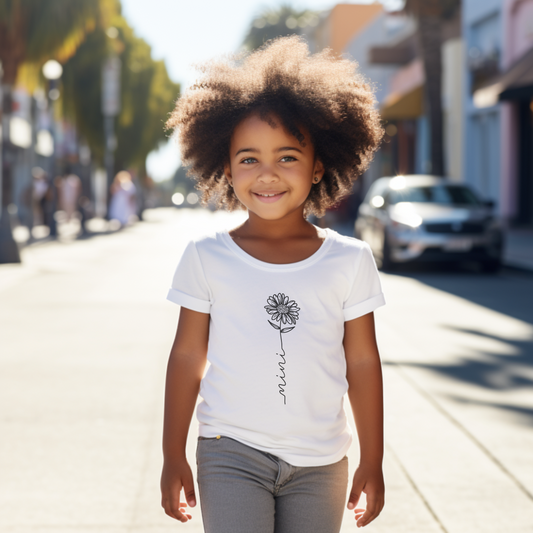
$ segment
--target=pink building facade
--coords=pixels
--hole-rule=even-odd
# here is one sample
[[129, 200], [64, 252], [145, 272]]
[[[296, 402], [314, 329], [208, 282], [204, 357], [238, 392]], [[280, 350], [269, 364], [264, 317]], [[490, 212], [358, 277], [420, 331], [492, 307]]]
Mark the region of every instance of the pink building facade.
[[[529, 85], [526, 77], [517, 73], [513, 79], [509, 79], [507, 88], [503, 83], [501, 97], [501, 188], [500, 199], [504, 216], [510, 222], [519, 225], [533, 225], [533, 80]], [[503, 39], [501, 66], [503, 73], [510, 72], [518, 67], [520, 72], [533, 69], [533, 57], [528, 59], [533, 49], [533, 0], [504, 0], [502, 9]]]
[[466, 43], [466, 73], [464, 91], [464, 112], [465, 150], [464, 173], [465, 181], [469, 182], [487, 197], [497, 202], [499, 214], [509, 225], [533, 227], [533, 0], [464, 0], [463, 11], [463, 32]]

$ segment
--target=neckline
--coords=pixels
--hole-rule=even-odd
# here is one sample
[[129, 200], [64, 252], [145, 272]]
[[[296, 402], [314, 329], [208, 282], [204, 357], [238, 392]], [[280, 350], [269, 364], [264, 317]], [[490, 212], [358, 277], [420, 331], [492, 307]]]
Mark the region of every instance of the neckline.
[[246, 252], [239, 246], [235, 242], [231, 237], [227, 229], [219, 233], [220, 236], [225, 245], [236, 255], [245, 262], [257, 268], [264, 270], [280, 272], [285, 272], [299, 270], [307, 267], [315, 263], [320, 260], [330, 246], [332, 241], [332, 235], [334, 232], [328, 228], [324, 228], [326, 235], [324, 240], [318, 250], [306, 259], [297, 262], [280, 264], [270, 263], [262, 261], [252, 256]]

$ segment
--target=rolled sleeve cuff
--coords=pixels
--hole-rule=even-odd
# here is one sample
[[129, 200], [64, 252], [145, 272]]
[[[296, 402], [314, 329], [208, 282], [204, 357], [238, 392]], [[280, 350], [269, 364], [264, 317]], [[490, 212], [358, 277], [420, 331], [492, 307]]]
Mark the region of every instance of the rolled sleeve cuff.
[[372, 312], [379, 307], [385, 305], [384, 295], [382, 293], [371, 298], [343, 310], [344, 316], [344, 320], [347, 321], [355, 319], [365, 315]]
[[171, 288], [168, 292], [167, 296], [167, 300], [177, 304], [188, 309], [199, 312], [209, 314], [211, 306], [211, 302], [203, 300], [193, 297], [175, 289]]

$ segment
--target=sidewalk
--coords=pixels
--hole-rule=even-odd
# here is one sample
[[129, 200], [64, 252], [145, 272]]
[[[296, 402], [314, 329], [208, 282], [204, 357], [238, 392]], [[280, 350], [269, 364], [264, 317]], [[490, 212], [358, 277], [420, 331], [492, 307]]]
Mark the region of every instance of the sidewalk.
[[113, 233], [120, 229], [120, 223], [117, 221], [108, 221], [99, 217], [93, 217], [86, 222], [87, 235], [82, 235], [82, 227], [79, 219], [75, 218], [69, 221], [62, 220], [63, 216], [62, 214], [57, 222], [57, 238], [53, 238], [48, 235], [50, 231], [48, 227], [43, 225], [39, 225], [32, 228], [31, 234], [26, 226], [18, 225], [13, 228], [13, 238], [18, 244], [20, 248], [37, 244], [41, 244], [57, 240], [64, 242], [70, 242], [79, 238], [84, 238]]
[[509, 266], [521, 268], [533, 271], [533, 229], [509, 229], [506, 233], [506, 244], [504, 256], [504, 264]]
[[[199, 507], [190, 523], [180, 525], [163, 514], [159, 499], [163, 389], [166, 363], [179, 309], [164, 299], [178, 257], [189, 239], [221, 227], [237, 225], [236, 214], [170, 209], [147, 213], [147, 221], [116, 233], [68, 243], [56, 242], [23, 248], [23, 265], [0, 265], [0, 532], [5, 533], [162, 533], [203, 531]], [[531, 276], [509, 270], [497, 276], [426, 274], [416, 277], [382, 274], [387, 305], [376, 312], [377, 333], [384, 366], [386, 429], [385, 479], [387, 488], [386, 505], [382, 515], [364, 531], [371, 533], [527, 533], [533, 532], [533, 400], [531, 396], [533, 327], [526, 294], [533, 292]], [[445, 290], [447, 282], [464, 295], [472, 286], [481, 299], [476, 303]], [[196, 423], [192, 423], [187, 455], [194, 472]], [[345, 511], [342, 533], [357, 532], [352, 512]], [[348, 453], [352, 475], [359, 459], [355, 441]], [[489, 302], [506, 303], [500, 308], [490, 308]]]

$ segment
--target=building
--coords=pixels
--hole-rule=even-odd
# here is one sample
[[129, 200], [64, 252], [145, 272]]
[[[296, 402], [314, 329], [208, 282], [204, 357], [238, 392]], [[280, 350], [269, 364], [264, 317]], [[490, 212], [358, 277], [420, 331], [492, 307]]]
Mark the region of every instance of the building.
[[[312, 53], [318, 52], [326, 48], [332, 49], [339, 57], [346, 53], [346, 48], [349, 42], [385, 11], [380, 3], [376, 2], [372, 4], [337, 4], [330, 10], [323, 13], [318, 25], [303, 32]], [[346, 232], [351, 235], [353, 231], [353, 221], [365, 190], [364, 185], [364, 180], [357, 180], [354, 186], [353, 195], [341, 202], [339, 206], [327, 213], [328, 224], [335, 224], [337, 230]], [[344, 231], [339, 227], [344, 225]]]
[[505, 0], [503, 6], [502, 22], [504, 47], [501, 61], [502, 73], [499, 79], [500, 89], [499, 99], [502, 103], [501, 131], [502, 147], [501, 172], [502, 181], [501, 188], [502, 210], [509, 222], [515, 225], [533, 226], [533, 0]]
[[314, 28], [304, 34], [309, 43], [310, 48], [313, 53], [317, 52], [326, 48], [331, 48], [336, 54], [341, 55], [344, 51], [346, 46], [353, 36], [361, 30], [380, 13], [383, 12], [383, 6], [377, 2], [372, 4], [337, 4], [330, 10], [324, 13], [318, 25]]
[[500, 215], [509, 225], [533, 226], [533, 0], [465, 0], [463, 29], [467, 46], [465, 65], [467, 73], [464, 86], [465, 102], [465, 137], [468, 156], [465, 160], [464, 167], [467, 179], [488, 197], [497, 201]]
[[[463, 5], [463, 32], [466, 50], [464, 61], [465, 75], [463, 88], [464, 92], [464, 107], [465, 157], [463, 167], [465, 181], [474, 187], [487, 198], [497, 201], [501, 198], [501, 183], [500, 179], [501, 159], [500, 141], [501, 113], [501, 106], [497, 100], [481, 105], [479, 94], [474, 100], [474, 93], [499, 72], [502, 53], [502, 0], [464, 0]], [[499, 201], [500, 214], [504, 208]]]
[[[345, 55], [358, 62], [360, 73], [373, 85], [378, 105], [383, 108], [387, 99], [390, 95], [392, 82], [399, 69], [398, 64], [386, 62], [374, 62], [372, 57], [371, 50], [376, 50], [385, 43], [394, 43], [403, 41], [414, 33], [415, 25], [413, 19], [400, 13], [390, 13], [382, 11], [352, 38], [344, 49]], [[402, 127], [399, 132], [394, 120], [387, 125], [387, 135], [386, 140], [369, 169], [362, 178], [364, 191], [368, 189], [371, 183], [381, 176], [388, 175], [395, 172], [394, 168], [397, 157], [398, 145], [403, 143], [406, 138], [406, 128]], [[421, 108], [412, 116], [407, 113], [409, 120], [418, 117], [421, 113]], [[398, 115], [394, 118], [401, 119], [402, 115]], [[405, 151], [400, 152], [405, 155]]]
[[[397, 32], [379, 32], [381, 41], [367, 49], [368, 62], [371, 68], [384, 67], [394, 68], [393, 74], [389, 76], [387, 89], [378, 96], [382, 116], [387, 134], [386, 141], [375, 163], [380, 166], [378, 174], [387, 175], [410, 173], [431, 173], [429, 134], [429, 126], [425, 107], [425, 73], [419, 50], [416, 21], [399, 13], [390, 13], [385, 16], [383, 22], [385, 26], [399, 26]], [[442, 100], [443, 113], [446, 175], [457, 182], [462, 180], [462, 159], [463, 155], [462, 130], [463, 103], [462, 90], [463, 71], [462, 66], [463, 44], [461, 34], [460, 15], [458, 12], [455, 17], [443, 22], [442, 69]], [[355, 50], [363, 34], [358, 34], [351, 44], [349, 50]], [[359, 50], [360, 56], [365, 51]]]

